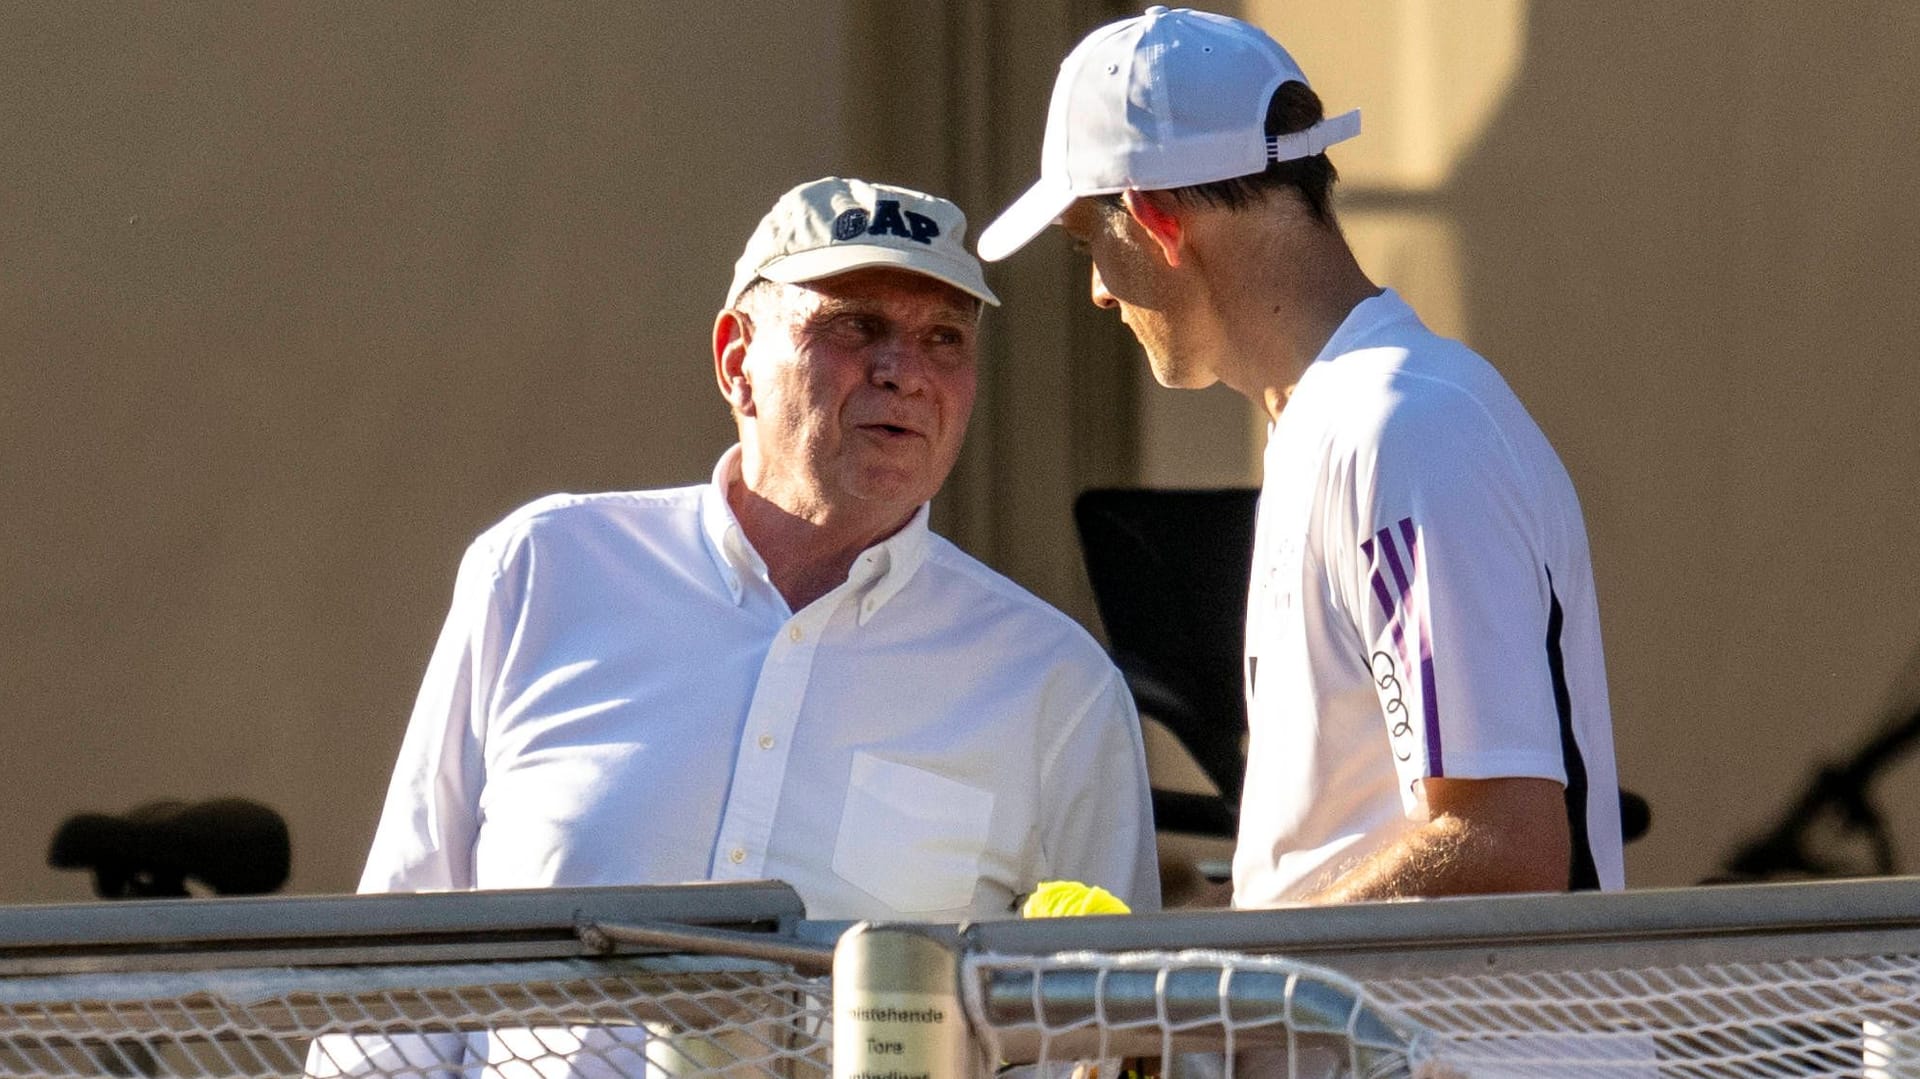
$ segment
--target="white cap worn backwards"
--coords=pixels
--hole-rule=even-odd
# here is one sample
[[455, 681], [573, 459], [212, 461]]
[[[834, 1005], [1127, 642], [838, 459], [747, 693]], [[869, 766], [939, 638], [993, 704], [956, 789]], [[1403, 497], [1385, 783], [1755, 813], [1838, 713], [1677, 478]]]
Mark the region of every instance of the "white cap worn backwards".
[[1358, 110], [1322, 121], [1301, 132], [1270, 139], [1264, 130], [1271, 95], [1283, 82], [1307, 80], [1288, 53], [1261, 29], [1227, 16], [1155, 5], [1143, 14], [1094, 30], [1063, 61], [1050, 103], [1039, 181], [982, 232], [978, 245], [980, 258], [995, 262], [1020, 249], [1082, 196], [1174, 188], [1257, 174], [1273, 162], [1309, 157], [1360, 133]]
[[756, 277], [784, 283], [806, 283], [864, 267], [889, 266], [933, 277], [993, 305], [999, 302], [985, 283], [980, 264], [964, 245], [966, 215], [950, 201], [909, 189], [859, 180], [830, 177], [799, 185], [782, 196], [758, 225], [736, 266], [726, 305], [732, 306]]

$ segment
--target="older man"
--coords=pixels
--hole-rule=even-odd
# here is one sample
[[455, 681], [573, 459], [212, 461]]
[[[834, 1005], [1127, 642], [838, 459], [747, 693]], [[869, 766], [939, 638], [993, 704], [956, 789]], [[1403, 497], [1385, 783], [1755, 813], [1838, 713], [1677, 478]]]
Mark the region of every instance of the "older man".
[[1156, 862], [1139, 728], [1125, 685], [1098, 646], [1076, 624], [928, 530], [928, 503], [955, 464], [975, 396], [978, 314], [993, 298], [963, 240], [966, 219], [951, 202], [901, 188], [831, 177], [796, 187], [776, 203], [749, 242], [713, 328], [713, 371], [740, 433], [705, 484], [661, 490], [546, 497], [513, 513], [470, 546], [458, 575], [452, 609], [426, 673], [360, 887], [364, 891], [595, 885], [773, 877], [793, 884], [813, 917], [942, 920], [1003, 916], [1040, 880], [1065, 876], [1108, 886], [1139, 908], [1157, 904]]
[[[712, 335], [714, 373], [740, 433], [705, 484], [662, 490], [546, 497], [515, 512], [472, 543], [459, 570], [452, 607], [418, 696], [360, 888], [368, 892], [780, 879], [794, 885], [813, 918], [947, 920], [1011, 916], [1016, 898], [1049, 877], [1101, 883], [1139, 909], [1159, 902], [1155, 848], [1138, 720], [1121, 676], [1081, 627], [928, 530], [928, 505], [957, 458], [975, 395], [977, 326], [983, 302], [997, 303], [963, 243], [966, 219], [953, 203], [903, 188], [830, 177], [789, 190], [763, 220], [742, 255]], [[485, 1063], [489, 1075], [537, 1059], [542, 1074], [654, 1074], [696, 1066], [641, 1030], [575, 1028], [400, 1036], [331, 1035], [317, 1040], [307, 1063], [310, 1074], [453, 1073]]]

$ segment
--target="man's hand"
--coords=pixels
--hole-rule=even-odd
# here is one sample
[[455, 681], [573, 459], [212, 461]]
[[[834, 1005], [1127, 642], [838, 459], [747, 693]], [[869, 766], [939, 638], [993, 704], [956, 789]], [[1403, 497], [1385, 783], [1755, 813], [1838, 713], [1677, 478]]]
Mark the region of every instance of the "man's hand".
[[1531, 778], [1422, 780], [1429, 820], [1394, 843], [1344, 870], [1310, 900], [1319, 903], [1407, 897], [1567, 890], [1569, 878], [1570, 840], [1563, 786], [1554, 780]]

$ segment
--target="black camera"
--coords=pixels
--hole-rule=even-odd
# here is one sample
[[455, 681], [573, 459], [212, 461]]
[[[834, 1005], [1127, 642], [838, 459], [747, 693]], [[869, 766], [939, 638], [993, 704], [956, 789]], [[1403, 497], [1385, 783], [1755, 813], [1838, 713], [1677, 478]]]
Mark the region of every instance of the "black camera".
[[104, 899], [189, 896], [188, 879], [222, 895], [270, 894], [285, 884], [290, 871], [290, 840], [285, 821], [271, 808], [244, 799], [224, 798], [202, 802], [160, 801], [142, 805], [121, 816], [91, 813], [75, 815], [61, 824], [51, 843], [47, 862], [54, 868], [92, 870], [95, 894]]

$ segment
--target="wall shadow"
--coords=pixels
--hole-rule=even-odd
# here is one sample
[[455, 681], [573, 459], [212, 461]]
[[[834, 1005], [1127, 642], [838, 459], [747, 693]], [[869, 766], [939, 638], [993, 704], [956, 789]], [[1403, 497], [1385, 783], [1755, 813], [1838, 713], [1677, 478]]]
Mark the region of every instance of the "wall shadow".
[[[1738, 839], [1768, 824], [1819, 761], [1845, 755], [1876, 726], [1920, 632], [1920, 373], [1920, 308], [1910, 296], [1920, 276], [1920, 143], [1909, 135], [1920, 100], [1920, 8], [1859, 2], [1818, 8], [1774, 0], [1750, 4], [1535, 5], [1530, 12], [1523, 66], [1499, 117], [1437, 198], [1460, 232], [1468, 338], [1505, 372], [1562, 453], [1584, 497], [1599, 578], [1623, 782], [1651, 796], [1654, 833], [1629, 853], [1634, 884], [1684, 884], [1710, 874]], [[1920, 837], [1920, 809], [1889, 805], [1910, 848]]]

